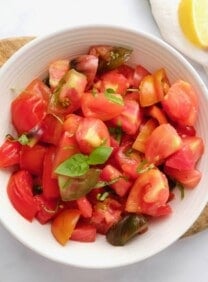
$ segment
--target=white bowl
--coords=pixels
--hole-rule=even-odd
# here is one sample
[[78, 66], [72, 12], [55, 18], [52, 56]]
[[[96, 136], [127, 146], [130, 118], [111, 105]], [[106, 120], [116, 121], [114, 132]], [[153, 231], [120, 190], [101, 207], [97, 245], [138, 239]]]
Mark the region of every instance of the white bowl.
[[190, 227], [200, 214], [207, 202], [208, 198], [207, 186], [208, 180], [207, 166], [208, 162], [207, 146], [208, 142], [207, 124], [208, 120], [208, 103], [207, 98], [208, 94], [205, 86], [192, 66], [175, 50], [157, 38], [143, 33], [117, 27], [99, 26], [88, 26], [68, 29], [34, 40], [15, 54], [1, 69], [0, 78], [1, 99], [0, 108], [0, 142], [2, 143], [6, 133], [11, 132], [10, 113], [10, 104], [15, 95], [10, 88], [21, 90], [34, 78], [42, 75], [46, 72], [48, 64], [54, 59], [70, 57], [79, 54], [86, 53], [90, 45], [101, 44], [120, 45], [133, 48], [134, 51], [130, 62], [141, 64], [151, 71], [164, 66], [171, 82], [180, 78], [189, 81], [199, 94], [200, 108], [197, 126], [198, 134], [203, 138], [205, 145], [205, 152], [198, 166], [203, 175], [200, 184], [193, 190], [186, 191], [185, 199], [181, 201], [179, 195], [171, 204], [173, 211], [171, 216], [153, 222], [146, 233], [133, 240], [123, 247], [114, 247], [107, 243], [104, 236], [99, 235], [95, 243], [80, 243], [71, 241], [64, 247], [58, 244], [51, 234], [50, 225], [41, 225], [37, 222], [30, 223], [18, 214], [11, 204], [7, 196], [6, 187], [9, 175], [8, 171], [0, 171], [0, 219], [3, 225], [22, 243], [36, 252], [48, 258], [61, 263], [88, 268], [108, 268], [122, 266], [141, 261], [159, 252], [174, 242]]

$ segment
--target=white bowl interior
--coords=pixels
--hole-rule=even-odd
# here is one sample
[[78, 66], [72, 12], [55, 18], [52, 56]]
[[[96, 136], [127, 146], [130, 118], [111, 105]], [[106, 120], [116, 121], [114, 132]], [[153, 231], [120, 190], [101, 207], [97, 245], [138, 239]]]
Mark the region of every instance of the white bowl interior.
[[207, 124], [208, 119], [207, 102], [207, 90], [197, 74], [190, 65], [180, 54], [163, 42], [151, 36], [134, 31], [117, 28], [97, 26], [98, 27], [87, 27], [65, 30], [46, 37], [37, 39], [30, 43], [15, 54], [3, 67], [0, 74], [1, 101], [0, 106], [0, 142], [2, 142], [6, 134], [12, 130], [10, 120], [10, 104], [15, 95], [11, 88], [15, 88], [18, 92], [22, 89], [33, 79], [42, 75], [46, 72], [48, 64], [55, 59], [73, 57], [78, 54], [86, 53], [90, 45], [98, 44], [109, 44], [130, 47], [134, 50], [131, 60], [131, 64], [141, 64], [151, 71], [161, 67], [165, 68], [171, 83], [178, 78], [190, 81], [198, 93], [200, 102], [200, 111], [197, 126], [198, 134], [203, 137], [205, 145], [205, 152], [198, 166], [203, 175], [201, 182], [195, 190], [187, 191], [184, 200], [180, 200], [179, 194], [171, 204], [173, 211], [172, 215], [166, 218], [156, 220], [149, 226], [149, 231], [132, 241], [124, 247], [114, 247], [105, 242], [105, 237], [100, 235], [95, 243], [84, 243], [70, 242], [64, 247], [58, 244], [50, 233], [50, 225], [41, 226], [38, 222], [29, 223], [14, 210], [7, 196], [6, 189], [9, 172], [5, 171], [0, 171], [0, 197], [1, 201], [0, 208], [0, 219], [4, 226], [22, 243], [40, 254], [55, 261], [76, 266], [90, 268], [104, 268], [121, 266], [140, 261], [157, 253], [171, 244], [181, 236], [192, 224], [196, 220], [208, 200], [207, 185], [208, 181], [207, 166], [208, 160], [207, 145], [208, 141]]

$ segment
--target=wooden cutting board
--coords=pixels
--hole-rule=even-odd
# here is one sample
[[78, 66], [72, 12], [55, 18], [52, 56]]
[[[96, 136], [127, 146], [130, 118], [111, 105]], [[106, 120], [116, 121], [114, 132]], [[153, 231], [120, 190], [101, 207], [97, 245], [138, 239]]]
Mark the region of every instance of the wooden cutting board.
[[[16, 38], [12, 38], [0, 40], [0, 66], [2, 66], [11, 55], [15, 53], [15, 51], [16, 51], [24, 45], [33, 39], [35, 38], [33, 37], [18, 37]], [[192, 235], [203, 230], [208, 227], [208, 203], [207, 205], [197, 220], [192, 226], [183, 236], [184, 237]]]

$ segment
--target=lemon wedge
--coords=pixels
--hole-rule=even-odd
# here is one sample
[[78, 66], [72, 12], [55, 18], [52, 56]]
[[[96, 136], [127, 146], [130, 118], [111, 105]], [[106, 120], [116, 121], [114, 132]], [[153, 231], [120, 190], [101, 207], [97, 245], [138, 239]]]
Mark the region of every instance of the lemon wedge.
[[201, 48], [208, 48], [208, 0], [181, 0], [179, 4], [178, 11], [178, 17], [180, 26], [184, 34], [190, 42], [191, 42], [195, 45]]

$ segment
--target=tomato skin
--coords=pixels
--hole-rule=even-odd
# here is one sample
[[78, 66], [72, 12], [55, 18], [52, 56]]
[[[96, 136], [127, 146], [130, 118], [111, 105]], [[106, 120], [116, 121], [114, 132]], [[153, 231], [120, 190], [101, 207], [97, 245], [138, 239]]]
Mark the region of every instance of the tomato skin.
[[141, 107], [145, 107], [150, 106], [159, 102], [159, 100], [156, 94], [154, 82], [154, 79], [152, 75], [148, 75], [144, 77], [140, 83], [139, 88], [139, 99], [140, 105]]
[[15, 128], [19, 134], [29, 131], [36, 126], [43, 120], [46, 115], [47, 109], [47, 101], [49, 97], [50, 93], [50, 89], [40, 80], [36, 79], [36, 80], [32, 81], [30, 85], [19, 95], [12, 101], [11, 108], [12, 122]]
[[171, 119], [180, 125], [185, 126], [194, 126], [195, 123], [197, 118], [198, 108], [198, 100], [197, 95], [194, 90], [190, 84], [184, 81], [180, 80], [178, 80], [171, 86], [168, 92], [165, 96], [162, 102], [162, 105], [165, 111], [170, 118]]
[[166, 116], [163, 110], [158, 107], [159, 106], [153, 105], [146, 109], [146, 114], [151, 117], [156, 119], [157, 120], [159, 124], [163, 124], [168, 123], [167, 117]]
[[49, 83], [52, 89], [53, 89], [58, 86], [59, 82], [67, 72], [69, 69], [69, 61], [67, 60], [57, 60], [53, 62], [49, 65]]
[[202, 175], [202, 173], [196, 169], [186, 170], [180, 170], [175, 168], [169, 167], [166, 164], [164, 167], [164, 172], [171, 177], [176, 180], [187, 188], [193, 189], [197, 186], [201, 179]]
[[53, 164], [55, 153], [56, 148], [52, 146], [48, 148], [43, 161], [43, 171], [42, 180], [43, 192], [43, 196], [47, 199], [56, 198], [60, 197], [59, 187], [58, 186], [57, 179], [53, 179], [52, 177], [53, 173], [53, 169], [54, 163]]
[[38, 209], [36, 216], [35, 216], [38, 221], [42, 224], [44, 224], [50, 221], [55, 216], [58, 211], [58, 201], [54, 199], [47, 199], [42, 195], [38, 195], [34, 196], [35, 203], [37, 203]]
[[80, 215], [80, 214], [79, 210], [75, 209], [68, 209], [64, 210], [56, 216], [52, 222], [51, 227], [51, 231], [56, 240], [62, 245], [64, 246], [68, 242], [77, 223], [79, 219]]
[[94, 242], [96, 239], [96, 229], [93, 225], [85, 223], [79, 224], [79, 222], [73, 231], [71, 236], [70, 239], [71, 240], [82, 242]]
[[20, 155], [20, 169], [24, 169], [29, 171], [31, 174], [36, 175], [42, 175], [43, 165], [43, 161], [46, 151], [46, 147], [37, 144], [31, 148], [26, 145], [27, 146], [22, 146], [22, 149]]
[[101, 180], [107, 181], [111, 181], [119, 177], [121, 177], [119, 180], [114, 183], [109, 185], [116, 193], [118, 195], [121, 197], [125, 196], [129, 190], [132, 184], [130, 181], [123, 178], [123, 174], [116, 168], [109, 164], [103, 168], [103, 169], [100, 176], [101, 178]]
[[133, 85], [134, 75], [134, 68], [131, 67], [131, 66], [124, 64], [120, 65], [120, 66], [116, 68], [116, 71], [124, 76], [128, 81], [129, 88], [131, 86], [135, 86]]
[[[136, 179], [138, 176], [137, 167], [138, 169], [140, 162], [141, 164], [141, 157], [139, 153], [139, 152], [132, 150], [131, 142], [126, 144], [121, 146], [117, 149], [113, 155], [113, 157], [115, 160], [115, 161], [120, 168], [126, 176], [132, 178], [132, 179]], [[130, 150], [133, 152], [128, 152]]]
[[19, 164], [20, 156], [21, 145], [19, 142], [11, 140], [6, 139], [2, 145], [0, 147], [0, 168], [4, 168], [18, 164]]
[[126, 133], [130, 135], [134, 135], [137, 132], [142, 121], [142, 113], [140, 109], [139, 105], [136, 101], [132, 100], [125, 100], [124, 108], [121, 113], [121, 114], [117, 116], [111, 120], [111, 123], [115, 126], [121, 125], [122, 130]]
[[92, 206], [88, 199], [84, 196], [76, 200], [77, 204], [81, 214], [84, 218], [90, 218], [92, 215]]
[[30, 221], [32, 221], [36, 214], [38, 210], [38, 208], [33, 196], [32, 191], [32, 186], [33, 184], [31, 175], [25, 170], [19, 170], [19, 171], [15, 173], [11, 176], [8, 184], [7, 189], [8, 196], [12, 204], [17, 211], [26, 219]]
[[61, 116], [72, 113], [80, 108], [81, 104], [81, 99], [84, 92], [87, 84], [87, 80], [85, 75], [76, 71], [76, 70], [72, 69], [68, 71], [68, 72], [64, 77], [64, 81], [60, 81], [61, 85], [56, 87], [58, 88], [54, 90], [54, 91], [49, 102], [48, 108], [48, 112], [57, 115]]
[[168, 157], [177, 151], [182, 147], [182, 141], [180, 137], [176, 131], [174, 127], [169, 124], [162, 124], [155, 128], [152, 132], [147, 141], [145, 148], [145, 154], [146, 160], [150, 163], [158, 164], [162, 162]]
[[100, 91], [104, 93], [106, 89], [113, 89], [115, 92], [116, 93], [123, 95], [127, 94], [126, 93], [127, 88], [129, 87], [129, 83], [127, 78], [122, 74], [117, 72], [117, 70], [113, 70], [106, 73], [101, 76], [101, 87]]
[[134, 74], [133, 77], [133, 87], [134, 87], [138, 88], [141, 82], [144, 78], [145, 76], [150, 75], [150, 72], [141, 65], [137, 65], [135, 68]]
[[[72, 136], [68, 131], [64, 131], [62, 135], [58, 145], [55, 150], [55, 153], [53, 163], [53, 170], [55, 170], [59, 164], [60, 164], [73, 155], [77, 153], [79, 153], [79, 148], [75, 138], [75, 136]], [[56, 177], [55, 173], [53, 173], [53, 177], [57, 178]]]
[[54, 145], [58, 145], [61, 135], [63, 131], [63, 126], [61, 122], [54, 116], [50, 114], [47, 114], [45, 118], [43, 120], [40, 127], [41, 127], [42, 133], [41, 140], [42, 142]]
[[88, 83], [87, 81], [87, 84], [86, 89], [88, 89], [92, 86], [93, 82], [94, 81], [98, 66], [98, 59], [96, 56], [92, 55], [81, 55], [77, 57], [70, 61], [70, 67], [86, 75]]
[[98, 202], [94, 205], [93, 209], [93, 213], [91, 219], [91, 224], [96, 227], [97, 232], [101, 234], [106, 234], [109, 229], [114, 223], [118, 222], [121, 217], [122, 207], [120, 203], [114, 199], [110, 198], [106, 198], [103, 202]]
[[174, 168], [180, 170], [190, 170], [194, 169], [197, 162], [200, 158], [202, 155], [204, 151], [204, 147], [203, 140], [199, 137], [194, 136], [192, 137], [187, 137], [182, 139], [183, 143], [182, 148], [180, 149], [168, 158], [165, 162], [165, 164], [169, 167]]
[[[84, 116], [90, 118], [97, 118], [103, 121], [106, 121], [111, 119], [117, 116], [121, 113], [124, 108], [124, 105], [110, 101], [103, 92], [94, 95], [91, 93], [84, 93], [83, 97], [82, 98], [82, 102], [81, 106], [82, 110]], [[112, 94], [116, 97], [122, 101], [122, 97], [118, 94]]]
[[78, 115], [74, 114], [69, 114], [68, 116], [67, 114], [65, 121], [64, 120], [63, 127], [64, 131], [70, 132], [68, 133], [72, 135], [74, 135], [75, 134], [80, 122], [82, 119], [82, 117]]
[[142, 213], [153, 216], [158, 216], [165, 215], [165, 210], [168, 214], [170, 211], [169, 207], [165, 208], [168, 205], [166, 204], [169, 198], [169, 189], [167, 179], [165, 175], [159, 170], [155, 168], [147, 171], [141, 174], [137, 179], [133, 185], [129, 193], [126, 203], [125, 211], [130, 212], [138, 213]]
[[149, 137], [153, 131], [158, 125], [157, 121], [154, 119], [151, 118], [148, 120], [142, 125], [140, 130], [132, 146], [132, 148], [139, 151], [143, 153], [145, 153], [146, 144]]
[[153, 76], [155, 88], [159, 101], [162, 101], [164, 97], [164, 95], [166, 95], [170, 87], [170, 83], [167, 76], [166, 72], [164, 68], [163, 68], [156, 70], [153, 74]]
[[90, 154], [95, 148], [105, 144], [105, 146], [110, 146], [110, 136], [108, 130], [106, 126], [100, 119], [92, 118], [84, 118], [80, 123], [79, 125], [75, 136], [78, 143], [80, 149], [82, 153]]

